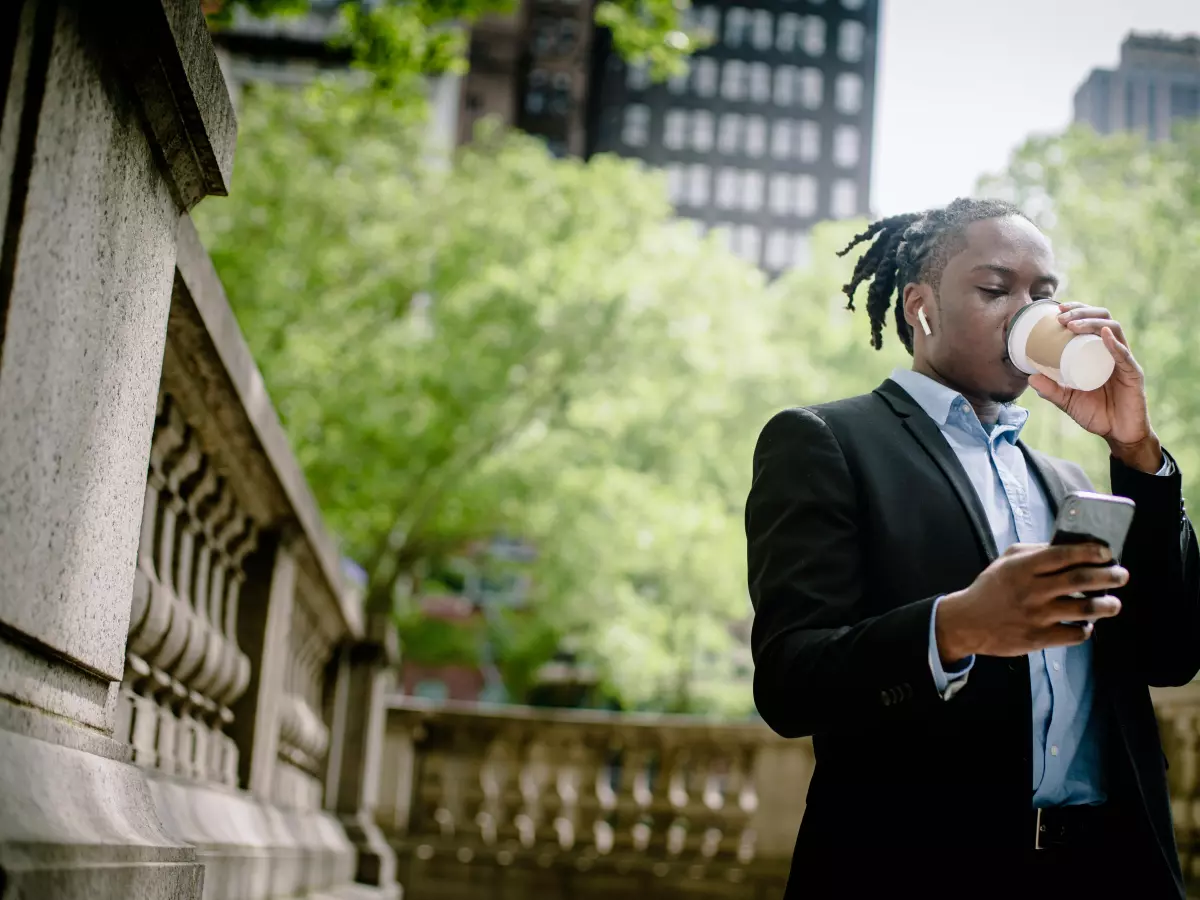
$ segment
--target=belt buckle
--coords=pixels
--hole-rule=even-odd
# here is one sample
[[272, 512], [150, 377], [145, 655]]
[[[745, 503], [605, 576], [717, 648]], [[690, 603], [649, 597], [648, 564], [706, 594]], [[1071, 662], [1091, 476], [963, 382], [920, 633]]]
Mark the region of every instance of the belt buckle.
[[1041, 840], [1043, 829], [1041, 822], [1042, 818], [1042, 808], [1038, 807], [1036, 813], [1034, 850], [1041, 850], [1046, 849], [1041, 845]]

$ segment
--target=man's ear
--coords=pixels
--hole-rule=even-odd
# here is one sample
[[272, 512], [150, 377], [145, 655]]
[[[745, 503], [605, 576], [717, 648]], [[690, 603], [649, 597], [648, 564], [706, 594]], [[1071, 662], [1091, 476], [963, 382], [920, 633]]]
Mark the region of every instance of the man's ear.
[[924, 308], [925, 317], [933, 331], [937, 330], [936, 310], [932, 296], [932, 292], [928, 285], [910, 282], [903, 288], [903, 303], [904, 317], [914, 334], [923, 330], [917, 311]]

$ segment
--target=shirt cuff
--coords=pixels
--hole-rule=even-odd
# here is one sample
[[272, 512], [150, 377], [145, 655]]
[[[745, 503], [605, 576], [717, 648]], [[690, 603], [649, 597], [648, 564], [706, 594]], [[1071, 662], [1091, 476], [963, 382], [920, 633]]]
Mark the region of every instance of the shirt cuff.
[[936, 641], [936, 630], [935, 626], [937, 610], [944, 597], [938, 597], [934, 602], [930, 615], [929, 634], [929, 664], [936, 689], [943, 700], [950, 700], [966, 683], [968, 674], [974, 663], [974, 654], [957, 663], [957, 667], [948, 671], [943, 667]]
[[1175, 474], [1175, 464], [1171, 457], [1164, 452], [1163, 454], [1164, 460], [1163, 466], [1156, 472], [1156, 476], [1169, 476]]

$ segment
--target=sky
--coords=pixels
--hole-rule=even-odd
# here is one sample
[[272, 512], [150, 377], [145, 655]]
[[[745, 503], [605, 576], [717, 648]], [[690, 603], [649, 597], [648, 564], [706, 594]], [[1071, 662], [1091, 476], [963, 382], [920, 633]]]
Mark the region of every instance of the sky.
[[1070, 124], [1074, 91], [1093, 68], [1116, 66], [1121, 42], [1128, 32], [1200, 33], [1200, 0], [881, 0], [882, 11], [872, 178], [872, 213], [892, 215], [944, 204], [959, 195], [972, 193], [978, 175], [1003, 169], [1012, 151], [1031, 134], [1055, 133]]

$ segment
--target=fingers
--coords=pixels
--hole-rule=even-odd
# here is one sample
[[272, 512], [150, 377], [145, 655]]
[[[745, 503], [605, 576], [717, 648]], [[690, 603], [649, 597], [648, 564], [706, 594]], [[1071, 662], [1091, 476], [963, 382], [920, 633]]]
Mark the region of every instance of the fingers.
[[1060, 313], [1058, 320], [1072, 331], [1079, 334], [1100, 334], [1105, 327], [1111, 329], [1120, 343], [1127, 344], [1121, 324], [1113, 319], [1108, 309], [1100, 307], [1088, 306], [1080, 304], [1061, 304], [1070, 308]]
[[1058, 572], [1074, 566], [1103, 565], [1112, 561], [1112, 554], [1109, 548], [1096, 542], [1050, 546], [1043, 545], [1028, 554], [1028, 564], [1034, 574], [1046, 574]]
[[1047, 626], [1063, 622], [1073, 622], [1081, 620], [1096, 620], [1116, 616], [1122, 610], [1119, 598], [1109, 595], [1095, 597], [1060, 597], [1048, 604], [1039, 616], [1042, 623]]
[[1094, 625], [1091, 621], [1077, 624], [1056, 623], [1046, 628], [1039, 636], [1037, 643], [1040, 647], [1063, 646], [1071, 646], [1083, 643], [1090, 638], [1094, 630]]
[[1117, 336], [1111, 328], [1103, 328], [1100, 335], [1103, 339], [1118, 368], [1130, 374], [1141, 374], [1141, 369], [1127, 344]]
[[1078, 593], [1113, 590], [1122, 587], [1128, 582], [1129, 576], [1128, 571], [1120, 566], [1088, 566], [1039, 577], [1035, 582], [1034, 590], [1037, 596], [1054, 600], [1074, 593]]

